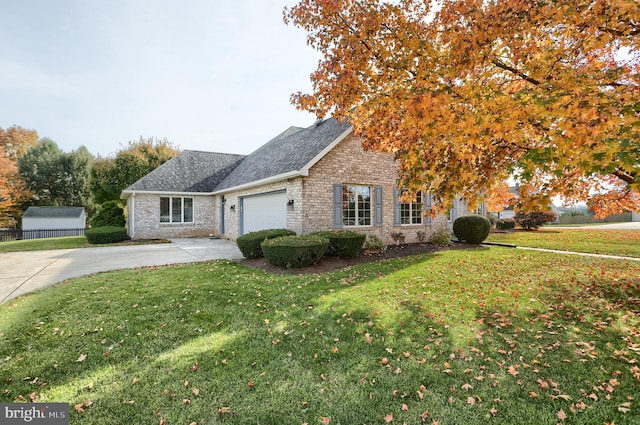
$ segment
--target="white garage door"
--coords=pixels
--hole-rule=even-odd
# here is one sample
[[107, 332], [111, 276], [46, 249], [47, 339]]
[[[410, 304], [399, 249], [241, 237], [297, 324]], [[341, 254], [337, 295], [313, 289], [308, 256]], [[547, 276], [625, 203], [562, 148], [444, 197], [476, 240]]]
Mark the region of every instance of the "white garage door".
[[253, 196], [243, 198], [242, 207], [242, 234], [265, 229], [286, 228], [287, 199], [285, 191]]

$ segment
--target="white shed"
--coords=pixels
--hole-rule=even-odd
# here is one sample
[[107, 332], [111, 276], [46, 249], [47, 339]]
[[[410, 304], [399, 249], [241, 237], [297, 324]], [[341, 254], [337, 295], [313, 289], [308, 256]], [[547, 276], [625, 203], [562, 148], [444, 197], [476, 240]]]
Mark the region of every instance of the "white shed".
[[22, 230], [57, 229], [84, 229], [86, 226], [86, 215], [84, 207], [37, 207], [31, 206], [25, 212], [22, 217]]

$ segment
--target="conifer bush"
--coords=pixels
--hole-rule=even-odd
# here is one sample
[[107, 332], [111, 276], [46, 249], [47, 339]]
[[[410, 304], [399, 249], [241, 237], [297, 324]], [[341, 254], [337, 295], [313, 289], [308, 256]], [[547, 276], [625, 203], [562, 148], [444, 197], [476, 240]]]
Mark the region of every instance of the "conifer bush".
[[289, 268], [295, 268], [309, 266], [313, 264], [323, 257], [329, 245], [329, 239], [316, 235], [294, 235], [290, 236], [283, 236], [264, 240], [261, 244], [261, 248], [265, 258], [270, 263], [277, 266]]
[[506, 218], [504, 219], [497, 219], [495, 223], [496, 229], [501, 230], [510, 230], [515, 228], [515, 220], [511, 218]]
[[487, 218], [479, 215], [465, 215], [457, 218], [454, 222], [453, 227], [453, 231], [455, 235], [459, 240], [474, 244], [480, 244], [486, 239], [490, 232], [491, 228], [491, 223]]
[[352, 258], [358, 255], [361, 251], [365, 243], [366, 235], [348, 230], [340, 230], [336, 231], [322, 231], [311, 234], [319, 236], [329, 239], [329, 245], [325, 255], [331, 257]]
[[126, 229], [122, 227], [107, 226], [103, 227], [98, 227], [85, 230], [85, 236], [90, 244], [104, 244], [121, 242], [129, 239]]
[[107, 201], [101, 205], [98, 212], [91, 221], [92, 227], [125, 227], [126, 222], [123, 209], [120, 205], [118, 201]]
[[284, 236], [293, 235], [297, 234], [291, 230], [283, 229], [268, 229], [248, 233], [237, 238], [236, 243], [243, 256], [247, 258], [258, 258], [263, 257], [263, 254], [261, 244], [264, 240]]

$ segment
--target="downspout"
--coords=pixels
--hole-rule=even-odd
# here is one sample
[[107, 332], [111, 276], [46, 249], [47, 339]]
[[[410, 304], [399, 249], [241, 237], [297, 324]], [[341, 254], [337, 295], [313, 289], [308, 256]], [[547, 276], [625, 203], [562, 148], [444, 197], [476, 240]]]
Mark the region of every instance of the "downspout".
[[131, 239], [134, 239], [135, 235], [135, 192], [133, 192], [131, 198], [131, 210], [129, 213], [128, 221], [130, 229], [130, 235], [129, 235]]

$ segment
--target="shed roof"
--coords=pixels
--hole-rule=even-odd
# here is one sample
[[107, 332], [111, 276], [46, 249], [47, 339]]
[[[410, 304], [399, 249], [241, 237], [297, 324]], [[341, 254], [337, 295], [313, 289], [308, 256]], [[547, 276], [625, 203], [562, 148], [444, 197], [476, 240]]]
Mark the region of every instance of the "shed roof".
[[22, 217], [41, 218], [80, 218], [84, 211], [84, 207], [71, 207], [63, 206], [59, 207], [49, 206], [30, 206], [25, 212]]

